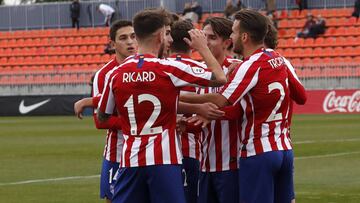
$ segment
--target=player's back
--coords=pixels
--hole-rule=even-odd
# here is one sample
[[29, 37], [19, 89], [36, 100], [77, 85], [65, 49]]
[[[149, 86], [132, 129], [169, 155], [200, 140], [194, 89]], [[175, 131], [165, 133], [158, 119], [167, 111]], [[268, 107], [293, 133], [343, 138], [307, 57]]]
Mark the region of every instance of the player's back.
[[256, 85], [250, 92], [253, 102], [256, 102], [255, 107], [256, 107], [255, 111], [259, 122], [264, 122], [279, 121], [287, 119], [286, 113], [288, 109], [289, 99], [290, 101], [288, 83], [288, 78], [287, 69], [283, 57], [272, 51], [264, 51], [262, 55], [258, 60], [260, 68]]
[[129, 125], [125, 125], [123, 129], [125, 134], [138, 136], [145, 135], [150, 135], [162, 133], [165, 129], [174, 129], [177, 99], [179, 92], [178, 88], [173, 85], [169, 77], [162, 69], [159, 62], [161, 60], [153, 58], [154, 63], [147, 60], [146, 58], [142, 65], [140, 65], [135, 62], [129, 62], [117, 70], [118, 77], [114, 79], [113, 85], [114, 95], [118, 99], [116, 104], [120, 114], [124, 116]]
[[211, 77], [211, 72], [204, 73], [204, 69], [194, 68], [179, 62], [162, 59], [158, 59], [149, 55], [137, 55], [123, 62], [113, 73], [113, 77], [110, 80], [110, 86], [112, 90], [109, 94], [114, 94], [117, 109], [124, 124], [122, 128], [125, 140], [122, 166], [132, 167], [133, 166], [141, 166], [161, 164], [180, 164], [182, 159], [178, 141], [176, 138], [176, 115], [179, 91], [179, 87], [195, 83], [199, 85], [207, 85]]
[[[227, 97], [230, 101], [243, 95], [240, 103], [245, 113], [242, 124], [240, 129], [242, 146], [241, 152], [241, 156], [245, 157], [263, 153], [269, 151], [284, 150], [291, 149], [291, 145], [289, 139], [286, 135], [286, 131], [288, 119], [289, 104], [290, 98], [288, 84], [288, 75], [286, 67], [283, 57], [272, 51], [262, 49], [246, 60], [238, 67], [237, 73], [231, 76], [233, 81], [239, 80], [236, 90], [229, 90], [233, 87], [226, 85], [223, 93], [231, 92]], [[242, 94], [248, 92], [244, 95]]]

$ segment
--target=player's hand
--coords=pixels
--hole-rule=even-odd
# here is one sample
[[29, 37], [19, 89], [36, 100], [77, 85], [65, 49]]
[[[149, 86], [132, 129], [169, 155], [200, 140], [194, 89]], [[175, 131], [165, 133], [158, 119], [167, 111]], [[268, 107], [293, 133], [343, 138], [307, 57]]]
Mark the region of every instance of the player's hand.
[[84, 118], [83, 117], [82, 113], [83, 113], [85, 107], [83, 99], [82, 99], [78, 101], [74, 104], [74, 111], [76, 116], [80, 119]]
[[230, 76], [234, 71], [236, 67], [240, 64], [242, 63], [239, 62], [234, 62], [236, 63], [232, 63], [228, 68], [228, 71], [226, 75], [226, 77], [228, 80], [229, 81]]
[[220, 110], [219, 110], [218, 106], [212, 103], [208, 102], [206, 103], [200, 104], [199, 107], [200, 107], [196, 113], [201, 116], [208, 120], [215, 120], [225, 115], [225, 112]]
[[188, 45], [194, 49], [198, 50], [199, 51], [203, 49], [208, 49], [207, 45], [207, 41], [204, 33], [203, 32], [203, 31], [196, 29], [190, 29], [192, 30], [188, 31], [189, 34], [191, 39], [185, 38], [183, 39]]
[[196, 126], [201, 125], [202, 127], [203, 128], [207, 126], [211, 121], [212, 120], [209, 120], [199, 115], [195, 115], [197, 116], [190, 117], [186, 119], [188, 121], [186, 122], [192, 123]]
[[176, 130], [178, 134], [181, 134], [186, 131], [186, 122], [187, 122], [185, 117], [181, 117], [177, 118], [176, 126]]

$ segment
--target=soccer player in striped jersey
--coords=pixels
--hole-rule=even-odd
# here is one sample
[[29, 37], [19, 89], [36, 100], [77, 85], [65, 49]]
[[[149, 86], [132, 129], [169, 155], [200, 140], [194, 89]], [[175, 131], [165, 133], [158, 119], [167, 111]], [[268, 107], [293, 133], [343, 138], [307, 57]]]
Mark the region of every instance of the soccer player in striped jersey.
[[[199, 133], [181, 133], [180, 138], [181, 145], [181, 149], [183, 157], [182, 164], [184, 176], [184, 186], [186, 201], [188, 203], [196, 203], [197, 197], [197, 190], [199, 171], [200, 148]], [[205, 64], [192, 60], [190, 56], [191, 52], [190, 46], [182, 39], [186, 38], [190, 38], [188, 31], [194, 28], [191, 22], [182, 20], [174, 23], [171, 27], [171, 34], [173, 41], [170, 47], [170, 55], [167, 59], [172, 60], [180, 61], [191, 66], [197, 66], [205, 69], [207, 68]], [[195, 93], [196, 89], [192, 86], [186, 86], [181, 89], [180, 94]], [[190, 116], [193, 114], [191, 113], [183, 115], [186, 116]], [[178, 113], [181, 110], [181, 105], [179, 105]]]
[[124, 139], [124, 145], [121, 160], [121, 166], [115, 178], [113, 202], [185, 202], [182, 180], [181, 165], [182, 156], [176, 134], [176, 115], [179, 87], [191, 85], [212, 86], [221, 86], [226, 82], [226, 78], [219, 65], [206, 45], [203, 33], [198, 30], [191, 30], [189, 33], [192, 40], [186, 39], [187, 44], [198, 50], [203, 57], [208, 67], [212, 72], [207, 71], [199, 67], [192, 67], [179, 62], [156, 58], [160, 47], [164, 41], [166, 20], [166, 12], [162, 10], [145, 10], [136, 14], [133, 21], [136, 37], [139, 47], [137, 55], [128, 58], [119, 66], [110, 73], [105, 90], [100, 100], [98, 111], [98, 117], [100, 121], [106, 121], [115, 108], [115, 104], [121, 120]]
[[[82, 112], [85, 107], [93, 107], [96, 109], [99, 100], [104, 88], [105, 76], [108, 72], [121, 63], [127, 57], [135, 53], [137, 49], [137, 44], [133, 27], [131, 21], [120, 20], [113, 23], [110, 29], [110, 36], [111, 44], [115, 50], [115, 58], [111, 60], [99, 70], [95, 73], [92, 90], [92, 97], [82, 99], [74, 104], [74, 110], [77, 116], [80, 118], [82, 117]], [[96, 115], [96, 111], [94, 111], [94, 120], [95, 124], [98, 129], [107, 129], [106, 144], [104, 150], [100, 182], [100, 197], [106, 199], [107, 202], [111, 202], [112, 195], [110, 191], [110, 185], [115, 174], [119, 167], [119, 164], [122, 151], [123, 141], [122, 133], [120, 129], [121, 127], [116, 111], [113, 112], [113, 116], [105, 123], [98, 122]]]
[[[197, 190], [199, 173], [200, 155], [200, 132], [192, 133], [185, 132], [180, 135], [181, 146], [183, 157], [182, 163], [183, 167], [185, 196], [188, 203], [197, 203]], [[189, 31], [194, 28], [191, 22], [185, 20], [181, 20], [174, 23], [171, 27], [171, 34], [173, 41], [170, 47], [170, 53], [169, 60], [175, 60], [191, 66], [207, 69], [207, 66], [203, 63], [191, 59], [191, 47], [182, 39], [186, 38], [190, 38]], [[214, 104], [210, 103], [206, 104], [186, 104], [179, 102], [178, 113], [184, 114], [185, 117], [190, 117], [193, 113], [210, 116], [222, 116], [223, 113], [216, 110], [217, 108]], [[181, 89], [180, 94], [192, 94], [196, 93], [196, 88], [193, 86], [187, 86], [182, 88]]]
[[[288, 122], [288, 126], [287, 131], [289, 138], [290, 136], [290, 131], [291, 121], [293, 109], [293, 101], [297, 102], [296, 103], [301, 105], [305, 103], [307, 98], [305, 90], [306, 89], [302, 86], [297, 86], [296, 83], [301, 83], [296, 73], [295, 74], [295, 69], [290, 62], [290, 61], [283, 57], [285, 62], [287, 66], [287, 70], [293, 72], [291, 73], [295, 76], [290, 78], [289, 79], [289, 84], [290, 94], [291, 100], [289, 105]], [[278, 38], [277, 31], [273, 24], [273, 23], [269, 18], [268, 27], [268, 31], [264, 39], [264, 44], [266, 48], [269, 48], [274, 50], [277, 48], [278, 42]], [[295, 203], [295, 196], [294, 187], [292, 187], [292, 199], [291, 203]], [[298, 93], [294, 94], [291, 93], [295, 91]], [[297, 87], [298, 88], [293, 88], [293, 87]]]
[[[240, 202], [283, 203], [289, 203], [293, 198], [293, 155], [290, 137], [288, 135], [288, 129], [289, 103], [291, 98], [297, 98], [297, 93], [301, 91], [302, 86], [300, 82], [296, 80], [293, 71], [288, 71], [287, 65], [282, 56], [272, 50], [268, 50], [264, 48], [264, 38], [267, 33], [267, 27], [268, 25], [266, 17], [256, 11], [248, 10], [243, 10], [236, 13], [231, 37], [234, 44], [234, 52], [238, 53], [244, 56], [244, 61], [240, 66], [236, 68], [229, 81], [219, 93], [203, 95], [200, 95], [195, 98], [181, 98], [189, 102], [206, 102], [211, 101], [221, 107], [231, 104], [237, 104], [239, 101], [244, 112], [242, 123], [240, 127], [241, 141], [241, 155], [239, 163]], [[294, 82], [291, 92], [295, 96], [291, 97], [288, 82], [290, 80]]]
[[[239, 152], [238, 127], [238, 116], [233, 119], [221, 118], [213, 121], [202, 130], [201, 142], [202, 144], [202, 153], [201, 170], [199, 182], [199, 193], [198, 202], [201, 203], [212, 202], [210, 201], [229, 203], [234, 202], [238, 203], [238, 156]], [[226, 55], [228, 47], [232, 45], [230, 37], [232, 24], [232, 21], [222, 17], [210, 17], [203, 23], [203, 30], [207, 38], [207, 43], [212, 53], [219, 63], [222, 64], [222, 68], [225, 74], [232, 63], [241, 61], [232, 59], [227, 56]], [[197, 94], [203, 94], [219, 92], [221, 88], [210, 88], [198, 88]], [[238, 106], [224, 108], [224, 112], [239, 111], [239, 106]]]

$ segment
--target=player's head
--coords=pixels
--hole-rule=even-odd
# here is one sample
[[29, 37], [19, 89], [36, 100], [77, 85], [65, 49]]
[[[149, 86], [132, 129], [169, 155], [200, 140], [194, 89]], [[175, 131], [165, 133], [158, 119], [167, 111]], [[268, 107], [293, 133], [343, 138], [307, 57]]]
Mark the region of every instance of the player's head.
[[172, 53], [189, 53], [190, 51], [190, 46], [182, 39], [186, 38], [190, 39], [190, 36], [188, 32], [189, 31], [194, 28], [193, 24], [190, 22], [186, 20], [181, 20], [174, 23], [173, 24], [171, 28], [171, 36], [173, 39], [173, 41], [170, 47]]
[[136, 37], [139, 43], [142, 42], [157, 40], [161, 42], [162, 43], [164, 43], [165, 37], [165, 26], [170, 24], [170, 22], [168, 16], [168, 12], [164, 9], [146, 9], [139, 12], [134, 16], [133, 20], [133, 24]]
[[268, 31], [264, 39], [264, 43], [265, 47], [273, 49], [276, 49], [278, 44], [278, 34], [277, 30], [270, 19], [268, 19]]
[[234, 52], [244, 56], [244, 49], [250, 45], [259, 45], [264, 43], [264, 39], [267, 32], [268, 21], [266, 17], [257, 11], [244, 9], [239, 11], [235, 15], [235, 20], [232, 29], [233, 32], [231, 36], [233, 43], [234, 48]]
[[112, 47], [115, 49], [116, 54], [118, 54], [123, 58], [125, 58], [131, 55], [136, 53], [137, 49], [137, 42], [135, 36], [134, 29], [131, 21], [123, 20], [118, 20], [111, 25], [110, 32], [110, 38]]
[[233, 23], [228, 19], [221, 17], [210, 17], [204, 22], [203, 27], [204, 34], [206, 35], [207, 40], [207, 44], [210, 50], [215, 57], [215, 58], [219, 58], [223, 55], [224, 55], [226, 50], [232, 43], [230, 36], [232, 32], [231, 28]]
[[158, 56], [159, 58], [163, 58], [168, 56], [170, 51], [170, 47], [173, 41], [173, 39], [171, 35], [171, 27], [173, 24], [175, 22], [179, 20], [179, 16], [177, 16], [177, 14], [169, 12], [167, 14], [168, 20], [167, 24], [165, 26], [165, 40], [163, 44], [160, 48]]

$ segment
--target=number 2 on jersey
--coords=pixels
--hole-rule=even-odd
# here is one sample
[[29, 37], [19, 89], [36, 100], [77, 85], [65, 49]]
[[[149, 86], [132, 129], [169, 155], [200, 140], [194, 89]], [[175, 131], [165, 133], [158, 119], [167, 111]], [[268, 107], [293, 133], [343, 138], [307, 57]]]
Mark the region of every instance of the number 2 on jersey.
[[[154, 106], [154, 109], [151, 115], [145, 124], [143, 128], [140, 133], [140, 135], [145, 135], [158, 134], [162, 132], [163, 130], [161, 126], [156, 127], [152, 127], [154, 123], [158, 117], [161, 111], [161, 103], [159, 99], [155, 96], [150, 94], [140, 94], [142, 95], [138, 95], [138, 105], [142, 102], [147, 101], [151, 102]], [[136, 118], [136, 114], [134, 106], [134, 102], [133, 95], [131, 95], [124, 105], [124, 107], [126, 107], [128, 111], [128, 115], [131, 127], [130, 131], [131, 135], [138, 135], [137, 131], [138, 133]], [[140, 113], [142, 112], [137, 112]]]
[[[282, 118], [282, 113], [277, 113], [281, 105], [283, 100], [284, 100], [285, 94], [284, 88], [282, 84], [278, 82], [274, 82], [268, 85], [268, 93], [270, 93], [274, 90], [276, 90], [276, 89], [280, 91], [280, 97], [271, 113], [267, 119], [266, 122], [269, 122], [277, 120], [281, 120]], [[286, 82], [287, 84], [287, 81]]]

